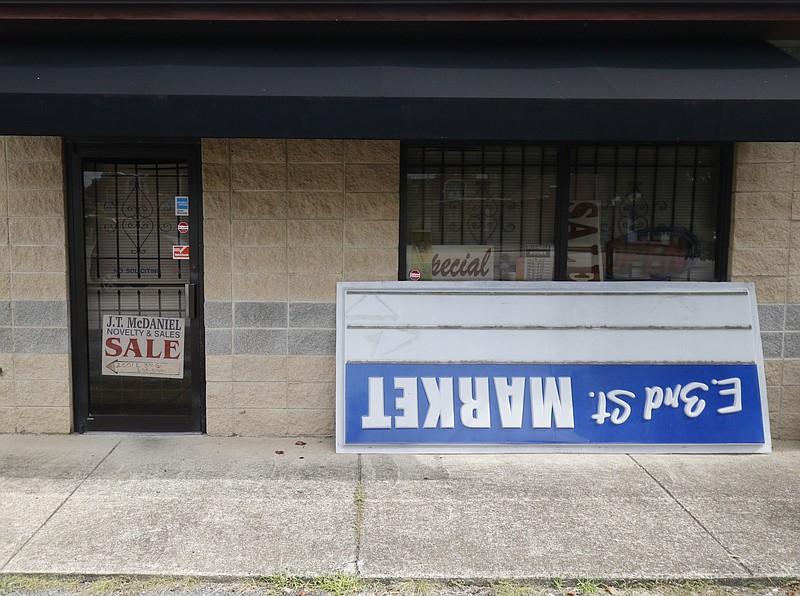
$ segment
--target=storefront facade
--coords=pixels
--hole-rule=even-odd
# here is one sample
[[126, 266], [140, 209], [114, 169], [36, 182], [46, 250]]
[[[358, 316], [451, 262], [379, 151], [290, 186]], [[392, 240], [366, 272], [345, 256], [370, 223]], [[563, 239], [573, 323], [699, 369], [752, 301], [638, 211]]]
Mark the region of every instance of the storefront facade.
[[[25, 109], [20, 124], [5, 122], [2, 140], [0, 247], [0, 433], [63, 433], [102, 430], [195, 431], [221, 436], [332, 435], [335, 429], [336, 282], [405, 280], [416, 270], [423, 281], [440, 276], [502, 280], [639, 279], [754, 282], [757, 291], [773, 438], [800, 439], [800, 226], [800, 135], [795, 122], [780, 124], [800, 97], [786, 97], [795, 87], [779, 87], [773, 100], [715, 102], [622, 98], [614, 108], [573, 88], [573, 104], [553, 111], [560, 98], [543, 95], [526, 106], [500, 79], [496, 93], [509, 93], [508, 104], [491, 96], [452, 101], [464, 80], [444, 84], [445, 101], [414, 96], [379, 103], [365, 82], [360, 100], [333, 94], [296, 110], [271, 96], [254, 117], [255, 94], [241, 100], [241, 111], [227, 117], [216, 111], [234, 107], [216, 90], [191, 114], [192, 101], [155, 99], [154, 106], [135, 107], [140, 96], [95, 100], [102, 115], [83, 123], [74, 113], [104, 89], [65, 94], [63, 112], [36, 119]], [[184, 318], [183, 371], [177, 379], [120, 377], [102, 372], [114, 363], [101, 359], [105, 314]], [[660, 259], [630, 257], [627, 241], [674, 247]], [[415, 250], [431, 252], [440, 247], [437, 273], [417, 265]], [[512, 115], [474, 120], [495, 100]], [[545, 115], [516, 126], [531, 106], [554, 115], [551, 123]], [[593, 244], [582, 243], [580, 232], [594, 221], [599, 227]], [[593, 220], [579, 217], [581, 201], [600, 210]], [[121, 352], [171, 348], [115, 344]], [[144, 126], [119, 114], [153, 115]], [[462, 265], [480, 249], [481, 260], [470, 270]], [[641, 119], [660, 100], [656, 122]], [[163, 134], [156, 133], [171, 114], [177, 123]], [[188, 259], [176, 258], [174, 246], [189, 246]], [[281, 108], [296, 118], [296, 125], [285, 124]], [[189, 198], [185, 212], [176, 197]]]
[[[337, 281], [393, 280], [398, 278], [400, 219], [400, 141], [206, 139], [202, 141], [205, 352], [205, 421], [209, 435], [331, 435], [334, 429], [335, 359], [335, 290]], [[46, 137], [7, 137], [3, 138], [7, 207], [5, 260], [6, 336], [3, 360], [3, 432], [66, 433], [75, 430], [70, 342], [77, 331], [70, 327], [67, 222], [64, 197], [62, 139]], [[800, 146], [794, 143], [744, 143], [736, 145], [729, 280], [755, 282], [758, 295], [773, 435], [779, 438], [795, 438], [800, 430], [800, 280], [795, 239], [799, 220], [796, 194], [800, 188]]]

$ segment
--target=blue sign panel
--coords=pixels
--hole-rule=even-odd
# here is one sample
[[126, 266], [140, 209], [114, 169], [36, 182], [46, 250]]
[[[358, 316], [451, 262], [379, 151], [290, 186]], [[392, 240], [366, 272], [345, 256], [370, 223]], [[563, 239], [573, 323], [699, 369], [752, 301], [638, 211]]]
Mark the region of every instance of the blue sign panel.
[[588, 444], [628, 445], [761, 444], [765, 437], [757, 364], [596, 364], [523, 364], [347, 363], [345, 386], [345, 443], [349, 445], [384, 445], [393, 444], [450, 445], [481, 444], [485, 445]]
[[189, 200], [188, 196], [175, 196], [175, 216], [189, 216]]

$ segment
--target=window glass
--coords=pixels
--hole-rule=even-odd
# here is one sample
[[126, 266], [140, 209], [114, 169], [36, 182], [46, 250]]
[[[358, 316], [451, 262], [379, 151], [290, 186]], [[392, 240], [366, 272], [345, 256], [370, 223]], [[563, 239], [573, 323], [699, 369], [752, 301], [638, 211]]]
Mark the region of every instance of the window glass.
[[487, 280], [552, 279], [554, 270], [556, 201], [557, 151], [555, 147], [487, 145], [455, 148], [429, 147], [409, 147], [406, 156], [406, 279], [439, 280]]
[[[590, 145], [567, 147], [491, 144], [454, 146], [407, 145], [405, 158], [405, 267], [400, 279], [447, 280], [642, 280], [710, 281], [719, 277], [716, 259], [720, 225], [718, 220], [723, 152], [720, 146]], [[569, 156], [563, 174], [570, 187], [557, 194], [559, 150]]]
[[570, 178], [570, 198], [568, 224], [567, 278], [574, 280], [714, 280], [721, 149], [717, 147], [606, 146], [577, 148], [572, 152]]

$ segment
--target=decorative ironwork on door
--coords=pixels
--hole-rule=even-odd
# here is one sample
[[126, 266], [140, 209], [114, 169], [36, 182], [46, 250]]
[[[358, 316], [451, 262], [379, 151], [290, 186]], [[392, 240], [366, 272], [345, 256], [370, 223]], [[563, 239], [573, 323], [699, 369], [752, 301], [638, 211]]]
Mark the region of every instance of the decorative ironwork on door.
[[95, 171], [84, 171], [85, 183], [88, 173], [93, 180], [85, 188], [86, 228], [87, 240], [94, 241], [89, 279], [107, 283], [122, 279], [150, 280], [171, 279], [176, 283], [186, 277], [186, 265], [180, 261], [172, 262], [172, 247], [180, 240], [176, 227], [181, 218], [175, 215], [174, 202], [175, 195], [185, 192], [187, 174], [185, 164], [153, 164], [149, 166], [138, 164], [94, 164]]
[[[106, 231], [119, 233], [120, 230], [125, 234], [132, 245], [130, 253], [141, 256], [147, 255], [148, 251], [147, 242], [155, 229], [160, 232], [170, 232], [173, 228], [172, 222], [167, 221], [161, 222], [159, 216], [163, 212], [166, 217], [170, 210], [170, 205], [167, 201], [155, 207], [150, 198], [148, 190], [142, 185], [142, 176], [138, 173], [127, 179], [127, 183], [130, 189], [125, 197], [121, 201], [105, 202], [104, 209], [108, 217], [114, 217], [113, 222], [106, 225]], [[157, 221], [153, 221], [154, 216]]]

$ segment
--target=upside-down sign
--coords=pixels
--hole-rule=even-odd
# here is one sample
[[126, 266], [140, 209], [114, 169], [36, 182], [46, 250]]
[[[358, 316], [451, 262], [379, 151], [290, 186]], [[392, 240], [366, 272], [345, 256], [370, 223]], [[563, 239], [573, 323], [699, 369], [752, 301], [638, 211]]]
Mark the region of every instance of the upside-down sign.
[[102, 375], [174, 378], [183, 378], [184, 342], [184, 320], [180, 318], [149, 317], [125, 315], [105, 315], [103, 321], [103, 338]]

